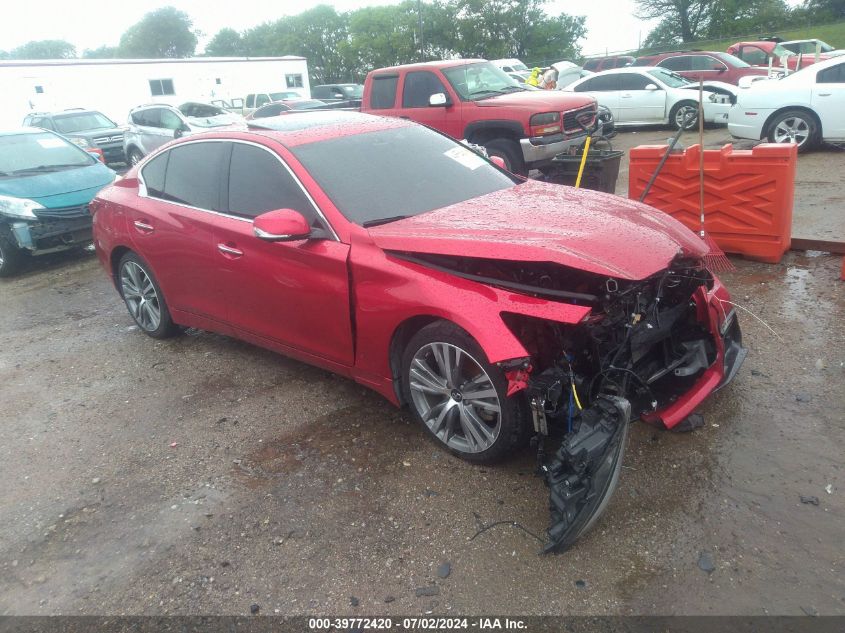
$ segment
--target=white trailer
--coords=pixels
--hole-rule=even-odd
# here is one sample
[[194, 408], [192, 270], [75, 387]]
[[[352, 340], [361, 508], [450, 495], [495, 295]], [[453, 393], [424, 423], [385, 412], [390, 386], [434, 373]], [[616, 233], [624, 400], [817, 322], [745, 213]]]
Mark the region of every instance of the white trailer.
[[294, 91], [306, 98], [311, 97], [306, 58], [294, 56], [277, 57], [233, 58], [136, 59], [0, 60], [0, 86], [2, 90], [0, 101], [0, 129], [19, 127], [25, 115], [34, 111], [53, 111], [71, 108], [82, 108], [99, 110], [120, 124], [124, 123], [131, 108], [145, 103], [158, 102], [178, 105], [188, 100], [207, 101], [218, 99], [230, 100], [250, 93]]

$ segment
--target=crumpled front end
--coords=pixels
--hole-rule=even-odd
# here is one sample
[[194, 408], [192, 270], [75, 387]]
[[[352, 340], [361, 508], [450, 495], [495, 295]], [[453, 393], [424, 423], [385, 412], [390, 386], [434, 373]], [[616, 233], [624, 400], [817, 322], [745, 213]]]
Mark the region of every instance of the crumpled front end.
[[[618, 479], [629, 421], [638, 418], [671, 429], [682, 423], [709, 394], [732, 379], [745, 357], [739, 325], [729, 297], [721, 282], [695, 260], [676, 259], [669, 268], [642, 281], [628, 281], [581, 273], [570, 277], [569, 293], [578, 293], [581, 302], [589, 303], [592, 311], [576, 326], [507, 314], [502, 317], [532, 355], [508, 375], [519, 382], [514, 391], [524, 388], [530, 407], [539, 444], [538, 457], [549, 488], [552, 519], [546, 551], [564, 551], [597, 520], [612, 493]], [[549, 436], [561, 439], [560, 448], [547, 457], [544, 448]], [[559, 281], [544, 280], [550, 290]]]

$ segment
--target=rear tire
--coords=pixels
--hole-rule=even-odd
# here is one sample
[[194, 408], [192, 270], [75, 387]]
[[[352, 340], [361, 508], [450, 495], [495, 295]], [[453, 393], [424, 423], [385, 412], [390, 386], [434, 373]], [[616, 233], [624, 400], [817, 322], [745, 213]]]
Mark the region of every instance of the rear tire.
[[526, 417], [524, 403], [520, 397], [507, 397], [508, 381], [500, 367], [490, 364], [478, 343], [456, 325], [445, 321], [438, 321], [423, 328], [411, 338], [402, 356], [402, 385], [404, 396], [413, 414], [439, 446], [468, 461], [476, 463], [490, 463], [501, 459], [515, 448], [521, 439]]
[[10, 277], [18, 273], [26, 260], [28, 252], [18, 246], [8, 227], [4, 226], [0, 226], [0, 277]]
[[504, 161], [506, 169], [512, 173], [524, 176], [528, 174], [521, 154], [521, 150], [519, 146], [515, 141], [507, 139], [493, 139], [483, 144], [489, 157], [498, 156]]
[[128, 252], [120, 260], [117, 270], [119, 288], [130, 315], [141, 330], [150, 337], [160, 339], [171, 337], [180, 331], [177, 325], [173, 322], [167, 305], [161, 290], [148, 264], [134, 252]]
[[813, 148], [818, 144], [819, 130], [815, 119], [809, 112], [802, 110], [787, 110], [775, 116], [768, 127], [767, 140], [772, 143], [795, 143], [798, 147], [798, 152], [803, 153]]

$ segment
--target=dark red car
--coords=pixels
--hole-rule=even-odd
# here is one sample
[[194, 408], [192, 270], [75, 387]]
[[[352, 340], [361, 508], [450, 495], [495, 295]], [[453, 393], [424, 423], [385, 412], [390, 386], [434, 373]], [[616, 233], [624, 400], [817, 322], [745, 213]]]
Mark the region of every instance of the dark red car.
[[264, 120], [250, 131], [217, 131], [170, 142], [92, 201], [96, 252], [139, 327], [153, 338], [167, 337], [188, 326], [230, 335], [328, 369], [370, 387], [397, 405], [407, 405], [435, 442], [469, 461], [488, 462], [504, 456], [531, 435], [563, 439], [542, 465], [553, 497], [549, 550], [567, 548], [602, 512], [618, 478], [629, 421], [637, 417], [667, 428], [679, 426], [710, 393], [731, 379], [744, 358], [739, 325], [724, 288], [702, 265], [705, 243], [668, 215], [620, 197], [519, 178], [443, 134], [402, 119], [337, 112], [308, 112]]
[[742, 77], [751, 76], [764, 76], [768, 75], [768, 69], [752, 66], [744, 61], [728, 53], [707, 51], [674, 51], [638, 57], [632, 66], [655, 66], [665, 68], [691, 80], [719, 81], [737, 85]]
[[[799, 55], [784, 47], [781, 43], [773, 41], [752, 41], [750, 42], [738, 42], [728, 47], [727, 52], [741, 59], [752, 66], [761, 66], [766, 67], [771, 63], [772, 67], [780, 69], [783, 65], [782, 60], [785, 59], [789, 70], [794, 71], [817, 62], [813, 53], [802, 54], [799, 61]], [[829, 59], [830, 55], [822, 53], [818, 56], [818, 61]]]

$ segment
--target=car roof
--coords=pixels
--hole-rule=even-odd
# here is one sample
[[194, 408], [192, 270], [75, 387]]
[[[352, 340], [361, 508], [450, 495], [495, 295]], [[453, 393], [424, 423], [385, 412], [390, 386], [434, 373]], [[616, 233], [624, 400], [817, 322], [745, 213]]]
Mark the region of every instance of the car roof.
[[384, 72], [397, 72], [401, 70], [411, 70], [417, 68], [436, 68], [441, 69], [446, 68], [457, 67], [477, 63], [487, 62], [487, 60], [478, 58], [478, 59], [437, 60], [433, 61], [387, 67], [378, 69], [372, 72], [376, 74], [380, 74]]
[[628, 66], [626, 67], [610, 69], [597, 72], [589, 76], [590, 78], [598, 76], [626, 73], [647, 71], [655, 69], [666, 70], [662, 68], [654, 66]]
[[321, 111], [304, 110], [292, 115], [265, 118], [248, 121], [248, 131], [234, 130], [210, 132], [191, 136], [185, 139], [199, 139], [204, 137], [242, 139], [247, 140], [251, 137], [259, 136], [274, 140], [289, 148], [314, 142], [335, 138], [413, 126], [418, 124], [396, 117], [386, 117], [355, 112], [331, 110]]

